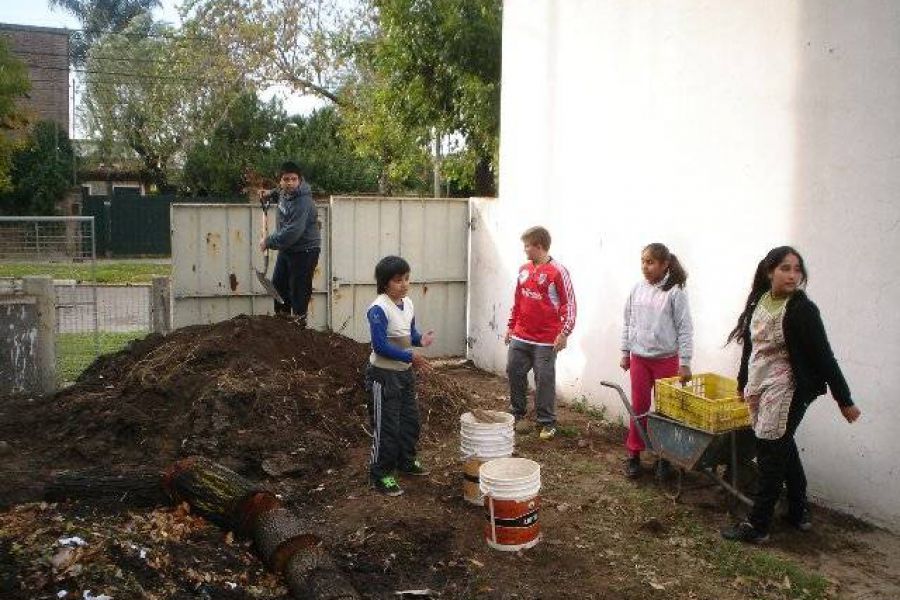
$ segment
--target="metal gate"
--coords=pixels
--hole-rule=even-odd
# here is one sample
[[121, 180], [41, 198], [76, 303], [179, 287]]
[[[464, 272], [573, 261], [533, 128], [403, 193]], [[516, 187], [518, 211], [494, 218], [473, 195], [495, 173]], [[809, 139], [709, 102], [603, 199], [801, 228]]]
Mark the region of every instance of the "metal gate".
[[[262, 225], [262, 212], [257, 204], [171, 204], [173, 327], [219, 322], [240, 314], [256, 315], [274, 313], [274, 303], [256, 279], [254, 269], [262, 269], [263, 256], [256, 247]], [[318, 205], [318, 217], [323, 240], [323, 245], [313, 282], [313, 296], [309, 306], [308, 323], [312, 328], [323, 329], [328, 327], [328, 288], [327, 284], [328, 260], [328, 206]], [[270, 278], [278, 252], [272, 251], [268, 272]]]
[[465, 355], [469, 217], [468, 199], [434, 198], [334, 197], [331, 201], [331, 298], [330, 321], [333, 330], [361, 342], [368, 342], [370, 338], [365, 313], [377, 294], [373, 273], [376, 263], [386, 255], [400, 255], [410, 263], [412, 284], [410, 294], [415, 306], [417, 326], [423, 331], [435, 330], [437, 340], [428, 353], [434, 356]]
[[[376, 295], [373, 267], [384, 256], [397, 253], [411, 262], [413, 283], [410, 295], [416, 305], [416, 321], [423, 331], [433, 329], [438, 334], [430, 355], [465, 355], [469, 216], [468, 199], [356, 197], [333, 197], [328, 205], [317, 205], [323, 245], [315, 275], [308, 322], [315, 329], [330, 329], [361, 342], [370, 341], [365, 312]], [[263, 217], [257, 204], [172, 204], [172, 271], [175, 327], [222, 321], [240, 314], [272, 314], [275, 306], [257, 281], [253, 270], [262, 266], [262, 256], [256, 246]], [[271, 277], [275, 252], [268, 273]]]

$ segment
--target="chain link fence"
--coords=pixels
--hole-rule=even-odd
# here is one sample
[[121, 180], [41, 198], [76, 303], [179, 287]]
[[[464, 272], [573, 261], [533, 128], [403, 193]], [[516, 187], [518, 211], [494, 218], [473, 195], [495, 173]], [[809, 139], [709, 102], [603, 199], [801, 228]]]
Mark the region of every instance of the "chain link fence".
[[62, 382], [74, 381], [99, 355], [119, 350], [132, 340], [146, 335], [149, 330], [150, 287], [146, 285], [107, 285], [98, 282], [98, 263], [96, 257], [96, 231], [93, 217], [0, 217], [0, 293], [16, 293], [21, 291], [21, 278], [31, 275], [48, 275], [53, 278], [56, 301], [56, 347], [58, 379]]

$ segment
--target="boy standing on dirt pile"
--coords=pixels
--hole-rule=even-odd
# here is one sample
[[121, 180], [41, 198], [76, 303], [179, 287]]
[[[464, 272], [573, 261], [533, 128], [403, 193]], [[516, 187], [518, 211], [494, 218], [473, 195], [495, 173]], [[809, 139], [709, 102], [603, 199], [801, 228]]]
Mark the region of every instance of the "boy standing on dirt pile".
[[272, 278], [272, 282], [286, 304], [275, 302], [276, 313], [296, 315], [300, 327], [306, 327], [308, 306], [312, 293], [312, 281], [319, 257], [321, 245], [321, 235], [318, 227], [316, 206], [312, 198], [310, 186], [303, 179], [300, 168], [296, 163], [288, 161], [281, 164], [279, 189], [269, 192], [262, 192], [264, 201], [271, 199], [278, 202], [278, 221], [276, 230], [271, 234], [260, 239], [259, 250], [275, 249], [279, 251]]
[[366, 372], [366, 388], [371, 394], [370, 412], [373, 420], [373, 441], [370, 460], [370, 476], [373, 486], [380, 492], [389, 496], [400, 496], [403, 492], [394, 477], [395, 470], [407, 475], [420, 476], [428, 475], [416, 457], [420, 427], [413, 367], [418, 370], [430, 369], [427, 359], [411, 350], [412, 346], [427, 347], [433, 342], [434, 334], [430, 331], [422, 335], [416, 329], [413, 302], [408, 298], [410, 266], [402, 257], [388, 256], [379, 261], [375, 269], [378, 295], [367, 312], [373, 349]]
[[557, 353], [566, 347], [568, 337], [575, 326], [576, 308], [574, 289], [567, 269], [549, 255], [551, 240], [549, 232], [543, 227], [538, 226], [527, 229], [521, 237], [528, 260], [519, 270], [513, 305], [504, 342], [509, 345], [507, 370], [510, 388], [510, 411], [516, 418], [516, 432], [525, 433], [532, 427], [525, 419], [527, 404], [527, 373], [533, 369], [536, 389], [535, 402], [537, 422], [541, 428], [540, 439], [551, 440], [556, 435], [555, 394], [555, 363]]

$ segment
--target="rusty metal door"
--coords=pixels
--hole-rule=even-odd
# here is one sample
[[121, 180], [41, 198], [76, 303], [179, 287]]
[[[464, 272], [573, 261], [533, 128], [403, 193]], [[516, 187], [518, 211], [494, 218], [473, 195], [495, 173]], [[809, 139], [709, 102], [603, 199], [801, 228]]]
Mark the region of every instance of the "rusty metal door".
[[[262, 224], [262, 212], [257, 204], [176, 204], [171, 207], [173, 318], [175, 328], [188, 325], [218, 322], [240, 314], [256, 315], [274, 313], [274, 303], [256, 279], [254, 269], [262, 269], [263, 257], [257, 246]], [[323, 241], [323, 245], [313, 283], [313, 296], [310, 303], [308, 322], [311, 327], [322, 330], [328, 327], [329, 286], [325, 275], [328, 271], [328, 205], [318, 205], [318, 215]], [[272, 251], [268, 274], [270, 278], [278, 252]]]
[[330, 210], [331, 284], [330, 320], [333, 330], [361, 342], [368, 342], [370, 338], [365, 313], [377, 294], [374, 278], [374, 266], [383, 257], [391, 254], [403, 256], [410, 264], [412, 286], [410, 294], [416, 308], [416, 321], [420, 331], [435, 330], [437, 340], [428, 353], [433, 356], [461, 356], [466, 354], [466, 317], [469, 223], [469, 203], [467, 199], [439, 198], [332, 197]]

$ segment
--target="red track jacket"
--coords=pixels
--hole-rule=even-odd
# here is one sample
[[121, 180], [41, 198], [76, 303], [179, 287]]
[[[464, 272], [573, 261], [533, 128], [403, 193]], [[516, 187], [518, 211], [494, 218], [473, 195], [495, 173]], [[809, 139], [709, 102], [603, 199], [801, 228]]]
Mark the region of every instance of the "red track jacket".
[[513, 338], [532, 343], [543, 345], [552, 345], [561, 331], [568, 336], [574, 328], [577, 309], [574, 291], [567, 269], [551, 257], [549, 262], [535, 266], [530, 260], [520, 268], [515, 292], [514, 302], [508, 324]]

